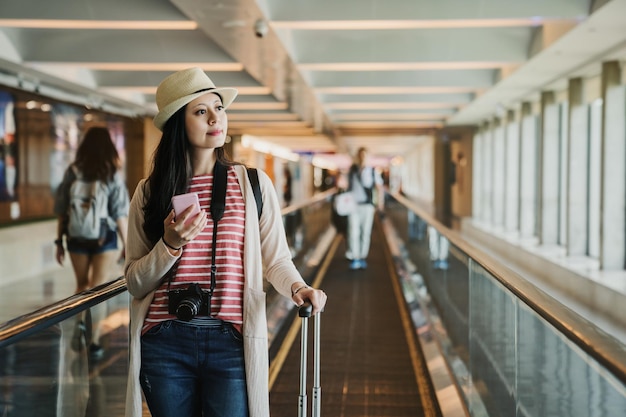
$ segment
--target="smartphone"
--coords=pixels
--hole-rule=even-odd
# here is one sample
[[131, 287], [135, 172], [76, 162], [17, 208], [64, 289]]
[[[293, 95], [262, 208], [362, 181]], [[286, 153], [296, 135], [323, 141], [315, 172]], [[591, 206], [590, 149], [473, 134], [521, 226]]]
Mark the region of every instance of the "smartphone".
[[188, 207], [193, 206], [193, 208], [189, 217], [190, 222], [200, 211], [200, 206], [198, 196], [196, 193], [187, 193], [185, 194], [176, 195], [172, 197], [172, 205], [174, 209], [176, 216], [178, 216], [188, 208]]

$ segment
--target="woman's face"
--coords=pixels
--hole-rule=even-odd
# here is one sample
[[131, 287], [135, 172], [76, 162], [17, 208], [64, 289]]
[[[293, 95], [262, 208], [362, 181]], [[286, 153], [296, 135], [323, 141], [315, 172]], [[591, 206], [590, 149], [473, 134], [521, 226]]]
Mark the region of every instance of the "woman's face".
[[198, 148], [213, 149], [224, 145], [227, 132], [228, 122], [226, 113], [219, 95], [212, 93], [207, 93], [190, 102], [186, 107], [185, 112], [185, 124], [187, 135], [192, 146]]

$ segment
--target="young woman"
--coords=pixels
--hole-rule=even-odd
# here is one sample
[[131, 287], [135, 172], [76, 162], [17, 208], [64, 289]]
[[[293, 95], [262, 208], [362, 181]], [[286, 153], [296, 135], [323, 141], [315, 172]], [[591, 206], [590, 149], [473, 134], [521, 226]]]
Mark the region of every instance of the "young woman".
[[[67, 169], [57, 191], [55, 202], [55, 212], [58, 216], [56, 248], [56, 260], [62, 266], [65, 259], [64, 236], [76, 279], [76, 293], [87, 290], [104, 283], [110, 276], [111, 270], [118, 255], [118, 233], [124, 246], [126, 242], [127, 219], [129, 206], [129, 198], [127, 189], [120, 172], [121, 164], [118, 152], [113, 143], [108, 129], [104, 127], [92, 127], [86, 132], [83, 140], [77, 150], [75, 161]], [[106, 218], [101, 224], [102, 241], [97, 244], [77, 236], [71, 236], [68, 232], [70, 218], [71, 188], [79, 176], [87, 181], [99, 180], [106, 195]], [[94, 308], [91, 318], [94, 322], [91, 338], [90, 353], [94, 359], [99, 359], [104, 352], [100, 344], [100, 333], [98, 324], [107, 312], [102, 307]], [[85, 326], [85, 323], [79, 323], [79, 327]], [[75, 350], [81, 346], [74, 345]], [[81, 342], [74, 340], [75, 344]]]
[[[231, 88], [217, 88], [200, 68], [191, 68], [172, 74], [163, 80], [157, 90], [156, 100], [159, 111], [153, 122], [163, 133], [155, 153], [152, 171], [147, 179], [140, 182], [131, 202], [125, 271], [131, 302], [130, 368], [126, 412], [126, 417], [140, 417], [142, 413], [141, 387], [152, 415], [156, 417], [200, 416], [256, 417], [269, 416], [267, 326], [265, 312], [264, 276], [279, 292], [299, 305], [306, 301], [312, 302], [314, 314], [324, 308], [326, 294], [306, 285], [292, 262], [283, 227], [278, 199], [269, 177], [259, 170], [259, 178], [263, 207], [260, 218], [245, 166], [230, 161], [223, 150], [228, 124], [225, 110], [235, 98], [237, 91]], [[171, 202], [173, 195], [195, 192], [199, 197], [200, 213], [192, 216], [193, 205], [178, 213], [174, 212]], [[213, 196], [218, 203], [220, 189], [225, 190], [225, 209], [214, 234], [215, 223], [211, 213]], [[185, 299], [198, 308], [189, 308], [187, 316], [179, 314]], [[225, 181], [218, 180], [219, 172], [225, 172]]]

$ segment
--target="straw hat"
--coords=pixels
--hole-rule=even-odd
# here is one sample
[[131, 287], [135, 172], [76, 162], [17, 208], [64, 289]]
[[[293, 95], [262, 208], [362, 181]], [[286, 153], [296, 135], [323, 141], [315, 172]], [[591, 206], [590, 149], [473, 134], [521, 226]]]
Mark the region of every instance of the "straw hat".
[[159, 84], [156, 94], [156, 103], [159, 111], [153, 120], [156, 127], [161, 131], [169, 118], [173, 115], [181, 108], [198, 97], [210, 92], [220, 94], [225, 109], [230, 105], [237, 95], [237, 90], [233, 88], [217, 88], [212, 81], [201, 68], [195, 67], [179, 71], [168, 76]]

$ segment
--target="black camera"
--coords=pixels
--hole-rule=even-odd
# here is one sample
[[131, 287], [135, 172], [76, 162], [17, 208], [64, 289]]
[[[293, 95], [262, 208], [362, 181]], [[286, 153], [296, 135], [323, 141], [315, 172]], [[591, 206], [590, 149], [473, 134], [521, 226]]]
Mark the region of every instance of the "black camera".
[[179, 320], [188, 321], [197, 315], [210, 316], [209, 312], [211, 301], [210, 293], [201, 289], [200, 284], [194, 283], [189, 285], [187, 289], [181, 290], [170, 290], [168, 293], [168, 310], [170, 314], [174, 314]]

